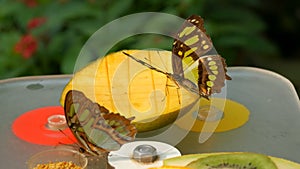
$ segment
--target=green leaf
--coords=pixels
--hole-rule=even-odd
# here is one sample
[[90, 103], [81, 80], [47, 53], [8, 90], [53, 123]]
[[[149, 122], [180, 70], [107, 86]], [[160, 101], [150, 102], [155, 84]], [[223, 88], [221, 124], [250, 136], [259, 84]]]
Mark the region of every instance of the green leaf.
[[277, 53], [276, 47], [270, 42], [266, 40], [259, 36], [246, 36], [232, 35], [230, 36], [224, 36], [221, 38], [217, 39], [216, 38], [214, 42], [215, 46], [219, 46], [223, 48], [235, 48], [237, 47], [245, 51], [254, 52], [262, 54], [273, 54]]
[[97, 18], [94, 18], [90, 19], [80, 19], [70, 22], [70, 29], [74, 29], [74, 30], [79, 32], [88, 37], [89, 37], [94, 33], [100, 28], [101, 28], [102, 22]]
[[77, 58], [79, 55], [81, 49], [83, 45], [79, 42], [74, 42], [72, 45], [72, 47], [67, 49], [67, 50], [63, 56], [60, 57], [62, 57], [61, 64], [61, 69], [62, 73], [69, 74], [74, 72], [74, 68]]
[[129, 9], [131, 5], [134, 5], [132, 0], [128, 0], [124, 1], [112, 1], [110, 2], [115, 2], [111, 4], [110, 9], [111, 10], [107, 10], [106, 15], [107, 15], [107, 19], [112, 20], [113, 20], [125, 14], [128, 9]]
[[250, 23], [227, 22], [223, 23], [213, 22], [207, 22], [205, 26], [207, 30], [208, 34], [209, 34], [212, 36], [221, 36], [219, 37], [229, 34], [238, 34], [242, 36], [247, 35], [247, 34], [249, 35], [260, 36], [257, 34], [261, 32], [265, 29], [265, 25], [263, 24], [257, 24], [253, 25]]
[[24, 7], [21, 3], [14, 1], [5, 1], [0, 3], [0, 19], [5, 17], [14, 15]]
[[51, 53], [53, 55], [58, 55], [56, 56], [52, 56], [56, 58], [57, 56], [58, 58], [62, 56], [58, 56], [61, 55], [65, 49], [66, 45], [65, 41], [67, 41], [67, 39], [68, 39], [66, 35], [62, 33], [58, 34], [56, 36], [52, 37], [51, 41], [49, 41], [49, 45], [48, 43], [46, 50], [47, 50], [47, 53]]

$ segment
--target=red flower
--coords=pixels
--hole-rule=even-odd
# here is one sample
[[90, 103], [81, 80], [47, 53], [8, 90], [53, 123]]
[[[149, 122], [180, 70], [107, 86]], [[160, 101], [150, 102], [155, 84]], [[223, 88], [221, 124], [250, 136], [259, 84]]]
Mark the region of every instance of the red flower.
[[30, 30], [35, 28], [41, 25], [46, 22], [46, 18], [42, 17], [36, 17], [38, 18], [34, 18], [30, 20], [27, 24], [27, 29], [29, 29]]
[[14, 51], [15, 49], [15, 52], [20, 54], [26, 59], [30, 58], [33, 54], [34, 53], [36, 52], [37, 48], [37, 40], [31, 35], [24, 35], [20, 40], [15, 46]]

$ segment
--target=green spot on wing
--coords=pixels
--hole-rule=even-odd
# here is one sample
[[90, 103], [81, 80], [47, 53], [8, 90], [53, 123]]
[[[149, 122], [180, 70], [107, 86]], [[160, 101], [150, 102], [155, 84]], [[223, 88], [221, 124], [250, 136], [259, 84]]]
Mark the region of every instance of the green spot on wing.
[[110, 122], [109, 120], [109, 125], [112, 126], [116, 123], [114, 122], [116, 121], [112, 120]]
[[198, 35], [196, 35], [188, 39], [184, 42], [187, 46], [190, 46], [198, 42], [199, 40], [199, 39]]
[[104, 131], [97, 129], [92, 129], [89, 136], [91, 142], [101, 147], [102, 148], [109, 150], [116, 150], [120, 148], [120, 146], [109, 134]]
[[182, 38], [184, 36], [186, 36], [193, 32], [196, 28], [195, 26], [190, 26], [192, 27], [185, 27], [183, 31], [179, 34], [179, 37]]
[[89, 110], [85, 110], [81, 113], [80, 113], [79, 117], [79, 121], [82, 121], [80, 122], [87, 120], [88, 116], [89, 118], [90, 112]]

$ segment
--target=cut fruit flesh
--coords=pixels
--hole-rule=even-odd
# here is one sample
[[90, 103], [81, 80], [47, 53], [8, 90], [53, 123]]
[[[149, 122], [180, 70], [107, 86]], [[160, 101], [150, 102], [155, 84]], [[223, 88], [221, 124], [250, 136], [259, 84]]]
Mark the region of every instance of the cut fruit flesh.
[[[185, 166], [194, 161], [198, 159], [203, 158], [214, 155], [227, 154], [229, 154], [230, 153], [226, 152], [222, 153], [211, 153], [195, 154], [183, 155], [183, 156], [166, 159], [163, 161], [163, 165], [166, 166]], [[271, 160], [275, 163], [278, 169], [300, 169], [300, 164], [287, 160], [280, 158], [269, 156]], [[234, 153], [241, 153], [239, 152], [232, 152], [230, 154]]]
[[[195, 96], [185, 89], [179, 89], [176, 83], [165, 75], [150, 69], [131, 59], [124, 54], [122, 50], [108, 55], [93, 62], [81, 70], [75, 73], [73, 77], [66, 86], [62, 93], [60, 103], [63, 105], [66, 93], [70, 90], [78, 90], [84, 93], [88, 98], [115, 113], [119, 113], [127, 118], [136, 117], [133, 121], [137, 128], [138, 132], [148, 131], [158, 129], [167, 125], [175, 121], [179, 113], [185, 108], [193, 105], [196, 100]], [[139, 50], [125, 50], [123, 51], [135, 57], [150, 63], [159, 69], [167, 72], [172, 73], [171, 51]]]
[[210, 168], [218, 169], [216, 168], [225, 169], [233, 169], [237, 168], [250, 169], [277, 169], [277, 168], [273, 161], [267, 156], [261, 155], [262, 154], [248, 153], [236, 153], [232, 154], [226, 154], [214, 155], [203, 158], [198, 159], [188, 164], [187, 167], [193, 169], [200, 169], [198, 168], [205, 169], [212, 169]]
[[150, 169], [189, 169], [191, 168], [177, 166], [161, 166], [163, 167], [159, 167], [149, 168]]

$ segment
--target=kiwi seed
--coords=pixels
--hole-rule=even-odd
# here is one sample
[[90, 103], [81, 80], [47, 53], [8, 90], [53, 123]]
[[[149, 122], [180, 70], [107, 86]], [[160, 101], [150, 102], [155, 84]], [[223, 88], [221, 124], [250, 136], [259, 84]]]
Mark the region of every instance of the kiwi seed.
[[204, 158], [201, 158], [190, 163], [186, 166], [192, 169], [200, 169], [198, 168], [205, 169], [256, 169], [277, 169], [277, 167], [271, 159], [267, 156], [261, 154], [251, 153], [236, 153], [232, 154], [228, 154], [214, 155]]

